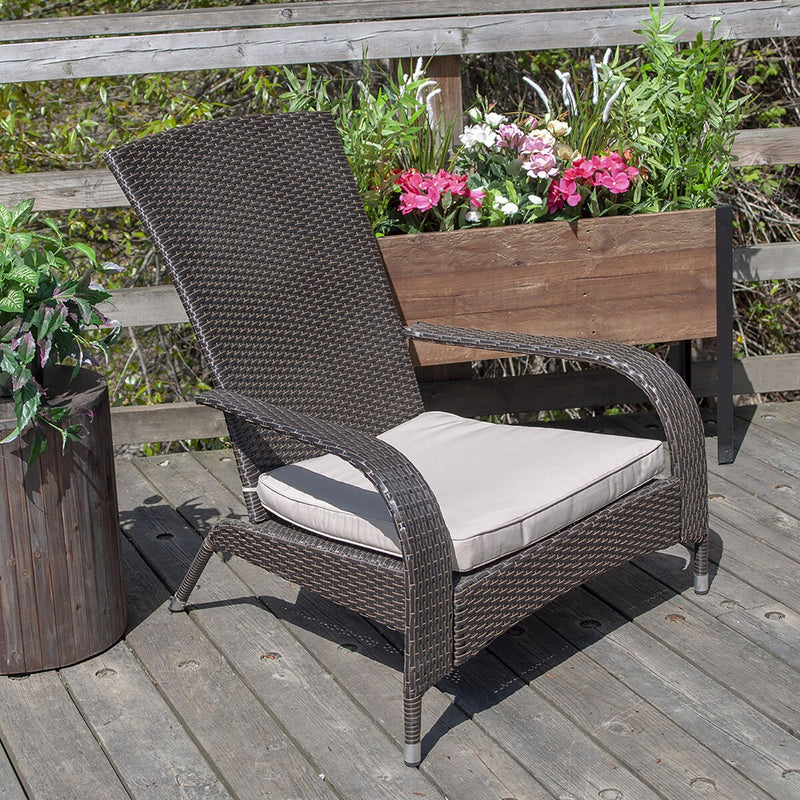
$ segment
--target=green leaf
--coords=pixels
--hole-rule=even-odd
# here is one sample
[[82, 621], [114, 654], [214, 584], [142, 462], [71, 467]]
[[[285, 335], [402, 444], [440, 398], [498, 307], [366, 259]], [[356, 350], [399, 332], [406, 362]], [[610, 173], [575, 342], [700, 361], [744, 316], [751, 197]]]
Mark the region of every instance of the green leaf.
[[23, 364], [29, 364], [35, 355], [36, 351], [36, 343], [30, 331], [29, 331], [20, 338], [16, 351], [19, 361]]
[[34, 434], [27, 462], [29, 466], [33, 465], [43, 453], [46, 448], [47, 440], [43, 431], [37, 429]]
[[29, 287], [37, 287], [39, 280], [39, 272], [24, 264], [13, 267], [7, 274], [7, 279]]
[[11, 211], [11, 226], [17, 226], [25, 224], [29, 220], [34, 204], [34, 199], [27, 199], [17, 204]]
[[94, 263], [96, 262], [96, 255], [95, 250], [88, 245], [81, 242], [71, 244], [73, 248], [87, 257]]
[[18, 248], [22, 251], [27, 250], [31, 245], [33, 241], [33, 235], [26, 232], [18, 232], [13, 235], [13, 240]]
[[42, 398], [37, 388], [32, 382], [28, 382], [21, 387], [18, 391], [14, 392], [14, 407], [17, 424], [14, 430], [3, 439], [0, 443], [6, 443], [14, 440], [30, 425], [41, 405]]
[[11, 211], [4, 205], [0, 204], [0, 224], [4, 228], [8, 229], [11, 228], [13, 221], [13, 216]]
[[14, 314], [22, 313], [24, 309], [24, 294], [22, 290], [17, 288], [11, 288], [4, 297], [0, 298], [0, 311], [5, 311]]

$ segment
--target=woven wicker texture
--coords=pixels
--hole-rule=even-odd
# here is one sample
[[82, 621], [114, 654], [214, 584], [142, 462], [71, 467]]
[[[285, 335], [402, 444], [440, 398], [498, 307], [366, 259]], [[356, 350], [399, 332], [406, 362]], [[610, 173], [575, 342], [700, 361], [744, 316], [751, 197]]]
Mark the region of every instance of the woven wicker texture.
[[421, 695], [442, 676], [536, 608], [591, 576], [635, 556], [681, 540], [699, 542], [697, 570], [705, 571], [707, 507], [703, 431], [694, 401], [680, 380], [662, 362], [636, 349], [603, 343], [483, 332], [418, 323], [404, 335], [488, 350], [551, 355], [603, 364], [628, 376], [647, 393], [663, 421], [671, 451], [673, 478], [650, 483], [595, 515], [509, 557], [467, 575], [452, 574], [449, 536], [431, 490], [408, 459], [374, 435], [421, 412], [422, 406], [405, 339], [375, 240], [370, 230], [335, 128], [326, 115], [303, 114], [240, 118], [188, 126], [118, 148], [106, 158], [169, 268], [219, 388], [198, 399], [225, 412], [244, 486], [253, 488], [261, 471], [326, 451], [341, 456], [363, 472], [381, 493], [397, 526], [403, 558], [397, 559], [319, 537], [269, 517], [251, 491], [245, 494], [251, 521], [223, 521], [209, 535], [175, 596], [175, 609], [185, 604], [212, 550], [227, 550], [405, 634], [403, 695], [406, 743], [419, 743]]
[[229, 551], [288, 580], [296, 582], [326, 598], [400, 632], [405, 631], [404, 575], [403, 562], [399, 559], [364, 550], [354, 553], [353, 548], [270, 520], [257, 526], [245, 521], [229, 520], [219, 524], [206, 538], [216, 550]]
[[[422, 403], [380, 254], [371, 231], [335, 126], [327, 115], [301, 114], [233, 118], [179, 128], [116, 148], [105, 158], [160, 253], [182, 299], [217, 386], [348, 425], [366, 433], [376, 434], [421, 412]], [[261, 431], [229, 419], [230, 430], [246, 485], [253, 485], [260, 471], [316, 454], [295, 440], [262, 436]], [[267, 518], [256, 500], [249, 508], [258, 520]]]
[[468, 575], [460, 576], [456, 583], [454, 603], [456, 623], [454, 635], [454, 662], [461, 664], [522, 619], [564, 592], [566, 585], [579, 585], [592, 576], [640, 555], [667, 547], [678, 542], [680, 537], [680, 487], [676, 480], [663, 480], [649, 484], [581, 522], [512, 556]]
[[407, 684], [414, 692], [422, 691], [448, 672], [451, 665], [450, 648], [444, 649], [441, 643], [450, 641], [452, 630], [452, 571], [450, 539], [437, 502], [426, 482], [407, 458], [384, 441], [344, 426], [230, 392], [218, 390], [200, 394], [198, 401], [222, 409], [230, 416], [282, 433], [313, 445], [320, 450], [338, 455], [363, 472], [383, 496], [397, 529], [404, 563], [405, 627], [406, 648], [416, 656], [408, 665]]

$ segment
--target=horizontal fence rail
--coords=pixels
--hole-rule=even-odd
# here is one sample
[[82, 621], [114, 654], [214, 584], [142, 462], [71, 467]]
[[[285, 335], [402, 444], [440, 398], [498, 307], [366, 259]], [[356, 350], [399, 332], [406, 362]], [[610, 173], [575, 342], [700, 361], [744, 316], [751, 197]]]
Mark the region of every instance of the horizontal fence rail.
[[[311, 53], [316, 63], [381, 58], [434, 57], [429, 73], [447, 84], [445, 118], [461, 119], [459, 57], [468, 54], [636, 44], [638, 30], [650, 12], [640, 0], [438, 0], [329, 0], [254, 6], [0, 22], [0, 82], [11, 83], [158, 72], [307, 63]], [[475, 415], [633, 402], [640, 398], [625, 380], [604, 370], [498, 379], [430, 381], [422, 385], [427, 406]], [[708, 34], [718, 17], [717, 36], [734, 39], [800, 36], [800, 0], [760, 0], [687, 3], [667, 0], [667, 16], [676, 18], [675, 29], [684, 41]], [[105, 168], [0, 176], [0, 203], [10, 205], [33, 196], [39, 211], [124, 207], [129, 204], [111, 175]], [[222, 436], [227, 433], [221, 413], [189, 402], [116, 408], [112, 414], [116, 445]], [[172, 285], [118, 290], [106, 312], [126, 327], [187, 323], [186, 314]], [[800, 164], [800, 127], [741, 131], [734, 145], [737, 167]], [[746, 358], [735, 363], [734, 390], [737, 395], [800, 389], [800, 354]], [[800, 242], [735, 248], [734, 279], [738, 281], [800, 279]], [[699, 397], [715, 395], [716, 362], [702, 362], [692, 367], [692, 391]]]
[[[92, 35], [69, 38], [0, 43], [0, 83], [223, 68], [306, 63], [313, 52], [315, 62], [454, 55], [562, 48], [599, 47], [634, 44], [641, 39], [637, 33], [646, 12], [641, 6], [615, 7], [448, 16], [409, 17], [348, 22], [293, 24], [252, 27], [208, 27], [204, 29], [102, 36]], [[671, 7], [681, 39], [689, 42], [699, 33], [708, 35], [715, 20], [720, 19], [717, 35], [731, 39], [800, 35], [800, 0], [759, 0], [749, 2], [699, 3]]]
[[[9, 205], [27, 198], [36, 197], [36, 209], [46, 211], [125, 206], [129, 203], [108, 169], [87, 169], [55, 172], [4, 175], [0, 174], [0, 203]], [[739, 132], [733, 146], [736, 167], [753, 166], [787, 165], [800, 163], [800, 128], [789, 128], [748, 129]]]
[[[423, 382], [421, 386], [425, 407], [430, 410], [444, 410], [469, 416], [527, 412], [557, 408], [574, 408], [644, 402], [646, 398], [618, 374], [602, 370], [475, 380], [452, 380]], [[115, 445], [210, 438], [227, 436], [223, 414], [214, 409], [189, 402], [175, 402], [153, 405], [116, 407], [112, 409], [112, 426]], [[738, 395], [796, 390], [800, 373], [800, 354], [744, 358], [734, 363], [734, 393]], [[716, 395], [717, 361], [703, 361], [692, 365], [692, 391], [697, 398]]]
[[[37, 41], [53, 39], [161, 33], [197, 30], [284, 26], [288, 24], [302, 24], [375, 20], [398, 20], [417, 17], [440, 17], [539, 11], [572, 11], [608, 8], [642, 7], [641, 0], [538, 0], [534, 4], [529, 0], [513, 0], [490, 2], [482, 0], [341, 0], [337, 2], [322, 0], [322, 2], [301, 2], [244, 7], [127, 13], [32, 20], [16, 20], [0, 22], [0, 41]], [[685, 4], [685, 0], [664, 0], [667, 6]]]

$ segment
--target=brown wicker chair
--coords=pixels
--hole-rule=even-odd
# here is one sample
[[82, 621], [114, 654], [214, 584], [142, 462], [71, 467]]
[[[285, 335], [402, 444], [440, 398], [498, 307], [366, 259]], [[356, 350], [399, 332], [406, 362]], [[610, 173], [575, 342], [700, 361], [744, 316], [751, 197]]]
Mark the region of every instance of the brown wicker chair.
[[[208, 535], [170, 607], [181, 611], [212, 552], [227, 550], [405, 635], [405, 762], [420, 763], [420, 710], [424, 691], [541, 605], [598, 573], [637, 556], [681, 541], [695, 545], [695, 591], [707, 592], [707, 497], [703, 429], [695, 402], [678, 375], [649, 353], [618, 344], [484, 332], [421, 323], [404, 330], [339, 137], [329, 116], [322, 114], [282, 114], [200, 123], [142, 139], [109, 152], [106, 159], [168, 267], [219, 388], [199, 395], [198, 402], [221, 409], [225, 414], [243, 486], [250, 521], [232, 520], [217, 525]], [[466, 570], [458, 566], [440, 504], [420, 471], [402, 452], [376, 435], [420, 416], [424, 408], [409, 355], [407, 337], [494, 351], [562, 357], [606, 366], [623, 374], [645, 391], [665, 426], [670, 456], [670, 473], [622, 494], [587, 516]], [[338, 456], [365, 477], [393, 530], [397, 552], [386, 552], [329, 538], [285, 521], [267, 510], [259, 498], [259, 478], [276, 468], [319, 455], [320, 451]], [[544, 465], [559, 446], [535, 456]], [[465, 500], [474, 487], [462, 486]]]

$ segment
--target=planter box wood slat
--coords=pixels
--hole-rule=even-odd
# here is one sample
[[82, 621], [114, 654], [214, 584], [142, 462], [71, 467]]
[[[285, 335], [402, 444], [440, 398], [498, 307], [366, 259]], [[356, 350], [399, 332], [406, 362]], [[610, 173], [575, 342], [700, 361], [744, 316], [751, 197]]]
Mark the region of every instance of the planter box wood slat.
[[[576, 337], [644, 344], [716, 336], [716, 209], [589, 219], [416, 235], [384, 237], [378, 241], [405, 322], [425, 321], [483, 329]], [[414, 357], [420, 366], [490, 358], [497, 354], [425, 343], [414, 343]]]

